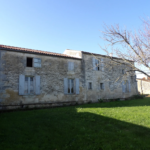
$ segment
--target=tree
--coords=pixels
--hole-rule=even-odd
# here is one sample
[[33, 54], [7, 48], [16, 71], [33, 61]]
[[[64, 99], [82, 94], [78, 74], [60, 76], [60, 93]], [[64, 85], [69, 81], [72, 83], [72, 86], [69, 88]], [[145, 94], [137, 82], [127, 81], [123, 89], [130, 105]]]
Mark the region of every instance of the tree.
[[[128, 31], [125, 29], [120, 29], [119, 25], [110, 26], [106, 26], [105, 24], [104, 31], [102, 31], [102, 35], [101, 39], [102, 37], [108, 44], [104, 46], [106, 47], [101, 47], [101, 49], [105, 51], [110, 57], [112, 66], [115, 65], [123, 64], [123, 63], [127, 64], [128, 68], [130, 68], [131, 69], [126, 69], [126, 71], [125, 75], [134, 74], [136, 70], [137, 71], [150, 77], [150, 76], [147, 72], [142, 69], [143, 67], [149, 70], [150, 70], [150, 21], [148, 18], [147, 20], [143, 20], [143, 26], [142, 30], [138, 30], [138, 31], [133, 33], [133, 32]], [[120, 58], [121, 59], [113, 59], [112, 55], [111, 57], [110, 54], [110, 48], [116, 56]]]

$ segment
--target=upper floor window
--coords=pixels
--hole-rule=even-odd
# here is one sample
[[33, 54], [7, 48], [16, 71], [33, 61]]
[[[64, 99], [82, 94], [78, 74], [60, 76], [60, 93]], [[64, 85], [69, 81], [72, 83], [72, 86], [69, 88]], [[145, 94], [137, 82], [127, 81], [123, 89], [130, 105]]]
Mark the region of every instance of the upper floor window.
[[74, 71], [74, 62], [70, 62], [69, 60], [68, 65], [68, 71]]
[[125, 70], [123, 68], [122, 70], [122, 74], [125, 74]]
[[95, 64], [96, 70], [100, 70], [99, 61], [100, 60], [95, 59]]
[[27, 57], [26, 64], [27, 67], [33, 67], [33, 58], [31, 58]]
[[33, 58], [27, 57], [26, 62], [26, 67], [41, 67], [41, 59], [39, 58]]
[[104, 65], [103, 58], [98, 59], [100, 58], [94, 58], [94, 56], [92, 60], [93, 62], [93, 70], [102, 71], [104, 71]]

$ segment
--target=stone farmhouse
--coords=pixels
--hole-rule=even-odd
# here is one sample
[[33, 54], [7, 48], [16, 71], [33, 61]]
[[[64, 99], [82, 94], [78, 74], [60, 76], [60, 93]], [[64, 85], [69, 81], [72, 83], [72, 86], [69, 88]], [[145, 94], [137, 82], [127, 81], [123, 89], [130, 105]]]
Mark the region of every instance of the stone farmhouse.
[[[96, 102], [100, 99], [105, 99], [126, 98], [131, 96], [137, 94], [137, 84], [135, 80], [132, 80], [133, 76], [129, 76], [124, 80], [119, 79], [119, 80], [115, 82], [118, 76], [122, 76], [124, 73], [125, 64], [108, 69], [106, 66], [108, 66], [110, 58], [112, 58], [108, 56], [81, 51], [69, 50], [70, 49], [65, 50], [63, 54], [61, 54], [43, 51], [3, 45], [0, 45], [0, 105], [11, 105], [45, 103], [64, 102], [71, 101], [75, 101], [79, 103], [85, 103], [90, 101], [92, 102]], [[116, 60], [120, 58], [112, 57]]]

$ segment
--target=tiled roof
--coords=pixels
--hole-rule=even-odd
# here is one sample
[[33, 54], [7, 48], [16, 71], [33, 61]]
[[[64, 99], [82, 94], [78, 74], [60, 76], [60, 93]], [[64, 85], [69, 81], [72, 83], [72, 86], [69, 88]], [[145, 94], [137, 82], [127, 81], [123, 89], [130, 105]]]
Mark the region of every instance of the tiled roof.
[[[82, 53], [93, 55], [96, 55], [109, 58], [112, 57], [110, 58], [122, 60], [121, 58], [111, 56], [98, 54], [94, 53], [93, 53], [82, 51]], [[129, 60], [125, 59], [128, 61], [133, 62], [132, 60]]]
[[17, 47], [5, 45], [0, 45], [0, 49], [4, 49], [8, 50], [21, 52], [38, 54], [47, 55], [59, 57], [63, 57], [77, 59], [81, 59], [79, 58], [78, 58], [66, 55], [67, 54], [62, 54], [56, 53], [45, 51], [37, 50], [25, 48]]

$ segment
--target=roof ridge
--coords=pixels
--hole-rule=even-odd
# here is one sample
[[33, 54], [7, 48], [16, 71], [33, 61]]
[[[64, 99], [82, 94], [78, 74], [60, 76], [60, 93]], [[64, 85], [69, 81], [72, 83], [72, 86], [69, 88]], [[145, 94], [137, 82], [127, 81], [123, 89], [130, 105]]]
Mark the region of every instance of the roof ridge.
[[64, 57], [73, 58], [79, 59], [79, 58], [71, 56], [64, 54], [51, 52], [39, 50], [33, 49], [28, 48], [18, 47], [7, 45], [0, 44], [0, 48], [4, 48], [12, 50], [16, 50], [22, 52], [31, 52], [35, 53], [49, 55], [58, 56], [62, 57], [60, 56]]

